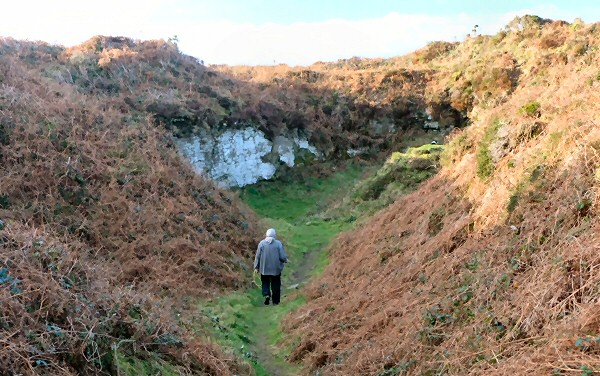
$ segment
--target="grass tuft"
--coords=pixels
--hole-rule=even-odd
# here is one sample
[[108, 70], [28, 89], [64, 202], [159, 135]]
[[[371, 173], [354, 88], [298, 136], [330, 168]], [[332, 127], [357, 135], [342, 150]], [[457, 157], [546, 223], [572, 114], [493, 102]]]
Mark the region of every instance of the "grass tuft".
[[479, 178], [484, 179], [488, 178], [494, 173], [495, 166], [489, 147], [495, 139], [501, 124], [500, 120], [495, 120], [492, 125], [488, 126], [486, 129], [483, 137], [477, 146], [476, 158], [477, 160], [477, 174]]

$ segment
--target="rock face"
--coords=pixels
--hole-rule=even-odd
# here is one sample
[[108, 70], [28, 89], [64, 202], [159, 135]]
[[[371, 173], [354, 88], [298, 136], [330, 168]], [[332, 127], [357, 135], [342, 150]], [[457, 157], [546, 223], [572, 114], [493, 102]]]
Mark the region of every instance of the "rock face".
[[298, 153], [302, 148], [316, 157], [322, 158], [317, 149], [309, 144], [307, 139], [294, 133], [276, 136], [273, 141], [269, 140], [263, 132], [251, 127], [240, 129], [230, 129], [218, 134], [203, 130], [189, 137], [175, 138], [175, 143], [180, 152], [194, 167], [198, 173], [209, 177], [222, 187], [239, 187], [255, 183], [260, 180], [273, 178], [278, 168], [284, 164], [290, 167], [295, 165]]

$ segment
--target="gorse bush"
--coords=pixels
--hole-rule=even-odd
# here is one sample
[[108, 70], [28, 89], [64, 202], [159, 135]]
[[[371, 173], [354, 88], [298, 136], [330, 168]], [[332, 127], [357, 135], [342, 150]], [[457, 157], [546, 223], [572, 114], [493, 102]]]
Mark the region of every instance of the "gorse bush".
[[489, 147], [494, 140], [501, 125], [500, 120], [495, 120], [492, 125], [488, 126], [485, 131], [483, 137], [477, 146], [476, 159], [477, 157], [477, 175], [482, 179], [488, 178], [493, 174], [495, 166]]
[[436, 172], [439, 167], [439, 162], [440, 156], [444, 148], [442, 145], [424, 145], [417, 148], [409, 148], [406, 153], [394, 152], [381, 169], [375, 173], [375, 175], [362, 182], [357, 186], [355, 195], [357, 199], [366, 201], [379, 199], [382, 193], [391, 187], [405, 191], [414, 189], [417, 185], [431, 176]]
[[523, 115], [531, 117], [535, 117], [539, 116], [540, 112], [540, 108], [541, 106], [539, 102], [535, 101], [531, 101], [523, 105], [519, 110], [519, 112]]

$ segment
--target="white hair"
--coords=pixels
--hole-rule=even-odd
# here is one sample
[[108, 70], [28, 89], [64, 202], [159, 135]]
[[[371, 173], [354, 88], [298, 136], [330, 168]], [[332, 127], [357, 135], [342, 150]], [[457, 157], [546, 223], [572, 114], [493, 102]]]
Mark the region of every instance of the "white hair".
[[267, 237], [271, 237], [275, 238], [276, 237], [276, 233], [275, 229], [271, 228], [267, 230], [266, 235]]

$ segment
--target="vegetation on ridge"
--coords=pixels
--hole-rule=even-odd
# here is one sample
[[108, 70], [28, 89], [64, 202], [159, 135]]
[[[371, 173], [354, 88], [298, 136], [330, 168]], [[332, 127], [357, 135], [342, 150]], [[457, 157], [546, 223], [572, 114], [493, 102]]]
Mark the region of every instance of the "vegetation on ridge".
[[[96, 37], [72, 49], [4, 39], [0, 43], [0, 245], [5, 256], [0, 265], [0, 296], [3, 302], [0, 332], [7, 343], [0, 348], [0, 369], [10, 373], [49, 374], [113, 374], [142, 368], [149, 372], [229, 374], [251, 370], [206, 340], [209, 318], [191, 318], [197, 299], [248, 286], [257, 232], [256, 217], [233, 195], [214, 187], [180, 161], [162, 124], [176, 136], [247, 126], [257, 127], [270, 138], [288, 131], [305, 134], [328, 158], [345, 159], [354, 150], [369, 158], [399, 148], [408, 133], [423, 134], [423, 127], [455, 128], [441, 157], [442, 171], [335, 242], [331, 252], [336, 261], [303, 293], [308, 301], [285, 319], [283, 344], [290, 349], [290, 359], [306, 365], [305, 371], [332, 374], [464, 374], [591, 373], [600, 371], [597, 355], [598, 321], [597, 199], [600, 133], [597, 129], [600, 31], [597, 24], [554, 22], [529, 15], [518, 18], [495, 36], [474, 36], [461, 43], [435, 42], [408, 56], [391, 59], [353, 59], [304, 67], [206, 67], [165, 41], [135, 42], [125, 38]], [[386, 205], [433, 173], [432, 161], [409, 152], [392, 158], [378, 173], [358, 187], [355, 197], [346, 197], [293, 227], [287, 221], [306, 214], [306, 202], [287, 202], [274, 223], [292, 234], [287, 241], [299, 251], [322, 246], [334, 233], [359, 219], [353, 210], [367, 212]], [[269, 185], [247, 190], [244, 198], [262, 214]], [[407, 165], [423, 163], [405, 186], [397, 184]], [[209, 316], [224, 313], [207, 304], [203, 309]], [[244, 295], [240, 306], [251, 301]]]
[[597, 88], [600, 36], [598, 24], [554, 22], [529, 16], [516, 19], [497, 35], [473, 37], [438, 54], [427, 53], [435, 44], [397, 61], [420, 70], [425, 65], [436, 72], [424, 95], [446, 98], [470, 119], [470, 126], [449, 136], [447, 149], [443, 154], [441, 172], [352, 231], [345, 234], [333, 245], [332, 256], [337, 261], [305, 291], [309, 302], [287, 318], [284, 328], [290, 337], [301, 336], [290, 357], [308, 366], [306, 373], [333, 374], [419, 375], [592, 374], [600, 371], [597, 355], [598, 309], [597, 239], [598, 143], [600, 137], [595, 118], [598, 111]]
[[61, 81], [47, 73], [57, 63], [58, 48], [4, 40], [0, 44], [0, 176], [0, 221], [0, 246], [4, 256], [0, 264], [1, 336], [8, 342], [0, 348], [0, 369], [6, 373], [47, 374], [118, 374], [120, 366], [150, 359], [155, 363], [182, 373], [227, 373], [237, 368], [236, 361], [227, 361], [217, 347], [194, 339], [185, 328], [189, 315], [187, 296], [207, 296], [227, 288], [240, 287], [246, 283], [247, 261], [251, 254], [255, 237], [255, 216], [230, 193], [221, 190], [195, 174], [191, 168], [181, 161], [167, 135], [152, 122], [113, 102], [111, 94], [100, 90], [100, 82], [90, 81], [88, 87], [81, 83], [92, 78], [92, 72], [72, 66], [67, 77], [75, 82]]

